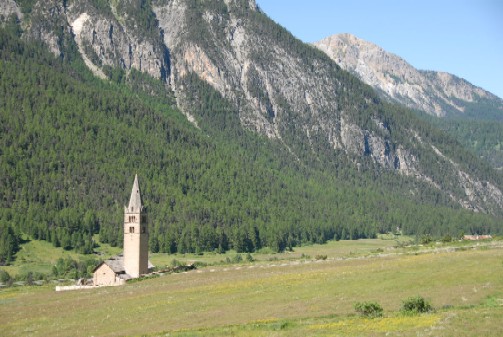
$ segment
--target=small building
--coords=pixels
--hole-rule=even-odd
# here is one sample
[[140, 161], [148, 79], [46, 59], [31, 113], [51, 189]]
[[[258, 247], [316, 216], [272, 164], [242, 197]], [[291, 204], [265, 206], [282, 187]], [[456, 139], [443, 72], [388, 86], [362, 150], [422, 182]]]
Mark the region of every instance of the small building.
[[137, 278], [148, 273], [152, 270], [153, 266], [148, 260], [148, 221], [146, 209], [147, 208], [143, 207], [137, 174], [134, 181], [129, 204], [124, 211], [124, 253], [104, 261], [93, 270], [93, 284], [96, 286], [112, 286], [124, 284], [128, 279]]
[[132, 279], [130, 275], [126, 274], [124, 266], [124, 262], [122, 254], [104, 261], [100, 264], [94, 269], [93, 280], [93, 285], [108, 286], [123, 285], [128, 279]]
[[470, 241], [490, 240], [492, 239], [492, 236], [490, 235], [464, 235], [463, 238], [463, 240]]

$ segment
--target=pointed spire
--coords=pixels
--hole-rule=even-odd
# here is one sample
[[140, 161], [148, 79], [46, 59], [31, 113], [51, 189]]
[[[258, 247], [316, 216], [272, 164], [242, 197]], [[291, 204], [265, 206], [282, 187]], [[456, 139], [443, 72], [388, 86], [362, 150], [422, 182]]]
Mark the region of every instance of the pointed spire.
[[139, 187], [138, 178], [137, 174], [136, 173], [133, 186], [130, 198], [128, 210], [130, 212], [140, 212], [142, 209], [141, 192]]

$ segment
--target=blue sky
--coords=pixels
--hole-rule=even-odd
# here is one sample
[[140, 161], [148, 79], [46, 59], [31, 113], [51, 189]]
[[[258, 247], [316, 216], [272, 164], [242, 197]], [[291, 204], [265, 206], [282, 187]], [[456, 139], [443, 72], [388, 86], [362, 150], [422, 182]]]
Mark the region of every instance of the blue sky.
[[442, 71], [454, 74], [503, 98], [503, 0], [316, 0], [257, 0], [259, 7], [272, 19], [286, 28], [295, 36], [305, 42], [314, 42], [333, 34], [342, 33], [350, 33], [362, 39], [372, 42], [401, 57], [418, 69]]

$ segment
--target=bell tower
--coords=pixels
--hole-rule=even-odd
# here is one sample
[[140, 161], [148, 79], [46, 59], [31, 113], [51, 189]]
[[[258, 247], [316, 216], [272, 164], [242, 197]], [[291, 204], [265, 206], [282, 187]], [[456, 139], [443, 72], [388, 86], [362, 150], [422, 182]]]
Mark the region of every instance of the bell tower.
[[132, 277], [136, 278], [143, 274], [148, 274], [148, 230], [146, 209], [142, 206], [141, 194], [137, 174], [134, 181], [129, 203], [124, 212], [124, 264], [125, 272]]

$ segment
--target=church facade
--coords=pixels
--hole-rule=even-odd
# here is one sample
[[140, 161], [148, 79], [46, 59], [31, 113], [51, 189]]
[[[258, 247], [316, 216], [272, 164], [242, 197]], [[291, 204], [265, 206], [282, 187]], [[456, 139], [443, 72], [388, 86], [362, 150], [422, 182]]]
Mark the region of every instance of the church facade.
[[104, 261], [94, 269], [93, 278], [93, 284], [96, 286], [111, 286], [124, 284], [128, 279], [137, 278], [149, 272], [153, 267], [148, 260], [148, 241], [149, 237], [148, 228], [148, 219], [146, 209], [143, 205], [141, 196], [141, 192], [138, 181], [138, 177], [136, 174], [128, 206], [125, 206], [124, 211], [123, 227], [124, 233], [124, 253]]

